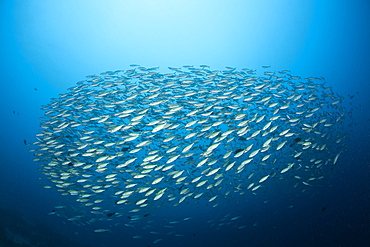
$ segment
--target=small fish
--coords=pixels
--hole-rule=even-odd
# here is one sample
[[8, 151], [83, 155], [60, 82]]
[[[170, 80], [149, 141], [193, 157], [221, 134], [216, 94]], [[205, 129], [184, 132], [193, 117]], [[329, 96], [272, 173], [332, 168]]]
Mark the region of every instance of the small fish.
[[110, 229], [109, 229], [97, 229], [93, 231], [99, 233], [106, 232], [110, 231]]

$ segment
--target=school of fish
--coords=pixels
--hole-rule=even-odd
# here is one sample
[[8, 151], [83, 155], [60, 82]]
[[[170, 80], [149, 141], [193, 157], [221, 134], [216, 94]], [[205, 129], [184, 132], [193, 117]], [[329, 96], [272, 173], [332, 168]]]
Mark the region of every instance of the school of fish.
[[[347, 113], [342, 103], [342, 97], [334, 93], [331, 88], [326, 86], [323, 78], [312, 77], [303, 79], [298, 76], [292, 76], [288, 70], [273, 72], [265, 71], [260, 75], [252, 69], [237, 70], [227, 66], [225, 70], [212, 70], [206, 65], [175, 68], [169, 66], [169, 73], [160, 73], [158, 67], [147, 68], [132, 64], [129, 70], [107, 71], [98, 75], [91, 75], [64, 94], [60, 95], [42, 108], [45, 112], [33, 151], [42, 172], [50, 182], [44, 188], [54, 188], [62, 194], [77, 202], [80, 207], [69, 221], [90, 223], [97, 221], [109, 220], [131, 213], [130, 223], [144, 218], [157, 207], [202, 201], [214, 207], [235, 195], [242, 195], [248, 192], [255, 193], [269, 183], [277, 183], [288, 174], [296, 179], [295, 185], [311, 186], [315, 181], [324, 178], [323, 169], [334, 166], [345, 146]], [[96, 229], [95, 232], [104, 232], [110, 229]]]

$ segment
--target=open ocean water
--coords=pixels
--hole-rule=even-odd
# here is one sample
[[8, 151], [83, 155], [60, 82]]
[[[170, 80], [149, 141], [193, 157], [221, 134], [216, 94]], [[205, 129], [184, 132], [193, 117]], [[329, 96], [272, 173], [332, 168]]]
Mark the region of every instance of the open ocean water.
[[370, 80], [370, 1], [315, 1], [169, 0], [105, 1], [1, 0], [0, 5], [0, 153], [0, 246], [85, 247], [210, 246], [214, 247], [263, 246], [288, 246], [363, 247], [370, 246]]

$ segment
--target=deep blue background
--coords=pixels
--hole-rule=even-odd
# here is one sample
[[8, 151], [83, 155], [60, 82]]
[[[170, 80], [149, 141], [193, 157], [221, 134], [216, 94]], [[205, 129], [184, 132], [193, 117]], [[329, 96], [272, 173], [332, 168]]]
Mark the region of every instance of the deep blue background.
[[[135, 63], [148, 67], [159, 66], [164, 72], [167, 67], [207, 64], [213, 69], [222, 69], [226, 66], [241, 68], [260, 69], [262, 65], [271, 65], [271, 70], [290, 69], [294, 75], [324, 77], [333, 90], [347, 99], [348, 110], [352, 111], [355, 124], [348, 130], [352, 135], [347, 151], [342, 154], [335, 169], [310, 194], [284, 193], [284, 185], [280, 188], [272, 188], [249, 200], [240, 213], [245, 215], [243, 222], [250, 227], [243, 232], [228, 228], [208, 229], [206, 224], [202, 225], [202, 216], [207, 217], [207, 208], [201, 209], [197, 219], [183, 231], [197, 231], [195, 236], [161, 242], [158, 246], [246, 246], [370, 246], [370, 134], [370, 83], [369, 79], [370, 57], [370, 5], [368, 1], [289, 1], [195, 0], [77, 1], [53, 1], [45, 0], [31, 1], [1, 0], [0, 8], [0, 209], [10, 210], [38, 231], [54, 230], [64, 236], [88, 245], [107, 246], [147, 246], [152, 244], [129, 239], [122, 242], [113, 232], [110, 236], [93, 234], [47, 214], [61, 200], [56, 191], [43, 189], [39, 179], [41, 175], [31, 153], [23, 143], [23, 139], [30, 143], [36, 140], [35, 136], [39, 131], [41, 107], [89, 74], [97, 74], [107, 70], [128, 69], [130, 64]], [[350, 102], [348, 94], [356, 95]], [[294, 209], [288, 208], [293, 203]], [[225, 206], [224, 213], [229, 211]], [[156, 217], [172, 217], [164, 215]]]

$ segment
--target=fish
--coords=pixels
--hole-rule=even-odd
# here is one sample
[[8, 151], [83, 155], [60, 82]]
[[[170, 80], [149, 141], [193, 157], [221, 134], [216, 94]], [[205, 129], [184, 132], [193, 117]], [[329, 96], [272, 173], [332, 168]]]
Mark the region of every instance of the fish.
[[164, 239], [157, 239], [152, 242], [155, 244], [163, 240]]
[[111, 230], [109, 229], [97, 229], [95, 230], [94, 231], [94, 232], [98, 233], [107, 232]]
[[341, 153], [340, 151], [334, 158], [333, 163], [334, 166], [336, 164], [339, 157]]
[[[55, 213], [79, 224], [96, 224], [100, 222], [117, 222], [124, 217], [130, 227], [159, 208], [174, 207], [181, 203], [186, 204], [204, 202], [211, 207], [226, 205], [233, 195], [258, 194], [258, 189], [277, 185], [281, 180], [290, 181], [292, 187], [307, 185], [308, 189], [335, 164], [346, 149], [349, 134], [346, 128], [351, 122], [351, 112], [344, 107], [345, 99], [326, 86], [326, 82], [318, 77], [302, 78], [298, 76], [292, 76], [288, 70], [276, 71], [262, 71], [230, 67], [220, 70], [212, 70], [208, 65], [197, 66], [168, 67], [169, 72], [162, 72], [158, 67], [148, 68], [133, 63], [128, 70], [108, 71], [87, 77], [42, 107], [44, 114], [40, 121], [41, 130], [32, 146], [35, 162], [39, 165], [45, 188], [55, 190], [66, 198], [75, 201], [74, 206], [68, 206], [76, 215], [69, 213], [64, 208]], [[98, 227], [94, 232], [105, 232], [111, 229]], [[298, 186], [296, 179], [302, 179]]]

